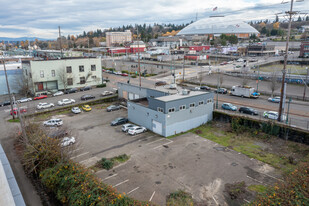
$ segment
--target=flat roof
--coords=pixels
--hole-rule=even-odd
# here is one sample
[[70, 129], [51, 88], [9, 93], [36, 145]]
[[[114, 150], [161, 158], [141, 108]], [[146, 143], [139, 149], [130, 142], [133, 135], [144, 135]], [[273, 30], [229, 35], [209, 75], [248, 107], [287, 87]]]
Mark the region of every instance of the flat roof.
[[189, 91], [189, 94], [183, 95], [182, 92], [181, 90], [179, 93], [166, 96], [165, 96], [154, 98], [161, 101], [166, 102], [182, 99], [189, 98], [195, 96], [204, 95], [202, 94], [207, 94], [210, 92], [198, 91]]

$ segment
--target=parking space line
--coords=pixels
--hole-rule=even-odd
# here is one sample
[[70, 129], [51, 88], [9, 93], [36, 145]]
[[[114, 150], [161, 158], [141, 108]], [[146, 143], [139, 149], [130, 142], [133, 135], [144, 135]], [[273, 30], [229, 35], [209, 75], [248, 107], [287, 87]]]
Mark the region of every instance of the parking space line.
[[126, 180], [117, 184], [111, 187], [113, 187], [113, 188], [125, 183], [129, 181], [129, 179]]
[[133, 192], [137, 190], [138, 189], [140, 188], [138, 187], [128, 192], [127, 195], [128, 195]]
[[140, 139], [137, 141], [144, 141], [156, 136], [157, 135], [154, 135], [150, 136], [144, 139]]
[[155, 193], [155, 191], [154, 191], [151, 196], [149, 200], [149, 203], [151, 201]]
[[147, 145], [160, 141], [164, 140], [166, 138], [162, 138], [158, 140], [156, 140], [146, 144]]
[[72, 157], [69, 159], [74, 159], [81, 156], [88, 154], [90, 152], [86, 152], [84, 153], [83, 153], [79, 155]]
[[[109, 179], [118, 175], [119, 174], [114, 174], [112, 175], [107, 177], [102, 180], [106, 180]], [[102, 171], [101, 169], [100, 171]]]
[[274, 179], [284, 182], [282, 179], [278, 178], [275, 177], [261, 172], [261, 174], [263, 174]]
[[154, 149], [156, 149], [163, 146], [167, 145], [171, 143], [172, 143], [174, 142], [169, 142], [165, 144], [163, 144], [153, 148]]
[[79, 150], [83, 149], [84, 148], [80, 148], [70, 151], [70, 153], [73, 153]]
[[264, 183], [258, 180], [251, 177], [247, 175], [247, 177], [255, 181], [265, 185]]
[[81, 164], [92, 159], [97, 159], [97, 157], [95, 156], [93, 157], [91, 157], [82, 161], [78, 162]]
[[218, 205], [219, 205], [217, 201], [213, 195], [212, 197], [215, 202], [217, 206]]

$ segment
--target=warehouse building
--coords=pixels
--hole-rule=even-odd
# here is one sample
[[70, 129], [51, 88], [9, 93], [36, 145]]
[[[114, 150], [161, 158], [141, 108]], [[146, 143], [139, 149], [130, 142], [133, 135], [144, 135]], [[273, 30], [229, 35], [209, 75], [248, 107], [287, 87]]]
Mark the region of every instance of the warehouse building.
[[118, 94], [120, 98], [124, 98], [128, 100], [127, 106], [128, 112], [128, 118], [130, 122], [143, 126], [157, 134], [167, 137], [175, 134], [182, 133], [206, 123], [212, 119], [213, 107], [213, 93], [209, 92], [195, 91], [191, 91], [184, 90], [176, 94], [170, 94], [166, 92], [145, 88], [123, 83], [118, 83]]

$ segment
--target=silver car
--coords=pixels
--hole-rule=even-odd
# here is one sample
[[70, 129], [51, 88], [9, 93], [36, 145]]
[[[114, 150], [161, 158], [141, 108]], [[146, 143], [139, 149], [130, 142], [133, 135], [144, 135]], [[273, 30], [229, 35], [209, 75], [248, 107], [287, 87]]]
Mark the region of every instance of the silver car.
[[58, 101], [58, 105], [60, 106], [70, 104], [75, 103], [75, 100], [73, 99], [64, 99], [60, 101]]
[[60, 119], [49, 119], [51, 120], [44, 121], [43, 124], [45, 126], [62, 126], [63, 125], [63, 121]]
[[68, 146], [73, 145], [76, 141], [74, 137], [64, 137], [61, 141], [61, 147], [65, 147]]
[[37, 105], [37, 109], [40, 109], [38, 110], [43, 109], [54, 107], [54, 104], [52, 103], [40, 103]]
[[124, 132], [128, 132], [129, 129], [135, 127], [136, 127], [136, 125], [128, 123], [129, 124], [124, 124], [122, 127], [122, 131]]
[[70, 110], [75, 114], [77, 114], [81, 113], [81, 111], [79, 107], [74, 107]]
[[133, 127], [128, 130], [128, 134], [133, 135], [139, 134], [147, 131], [148, 130], [144, 127], [140, 126], [135, 126], [137, 127]]
[[24, 98], [22, 98], [18, 100], [17, 99], [17, 103], [22, 103], [32, 101], [32, 98], [22, 97]]
[[54, 98], [55, 96], [59, 96], [64, 94], [64, 92], [60, 91], [57, 92], [53, 94]]

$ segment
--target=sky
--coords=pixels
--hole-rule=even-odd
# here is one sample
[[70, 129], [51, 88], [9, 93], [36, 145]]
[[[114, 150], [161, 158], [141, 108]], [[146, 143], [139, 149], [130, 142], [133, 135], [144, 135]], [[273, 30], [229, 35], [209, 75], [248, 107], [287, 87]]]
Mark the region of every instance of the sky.
[[[51, 39], [56, 39], [58, 35], [58, 26], [61, 26], [62, 36], [81, 34], [84, 31], [88, 32], [92, 30], [108, 28], [131, 24], [173, 23], [177, 24], [188, 23], [196, 19], [207, 18], [211, 15], [225, 15], [228, 19], [233, 18], [248, 22], [252, 20], [269, 19], [275, 19], [275, 14], [289, 10], [290, 4], [281, 4], [282, 0], [0, 0], [0, 37], [35, 37]], [[295, 11], [308, 12], [309, 8], [309, 0], [305, 0], [302, 2], [296, 2], [294, 5]], [[216, 11], [212, 11], [214, 7], [218, 7]], [[283, 16], [279, 19], [284, 20]]]

